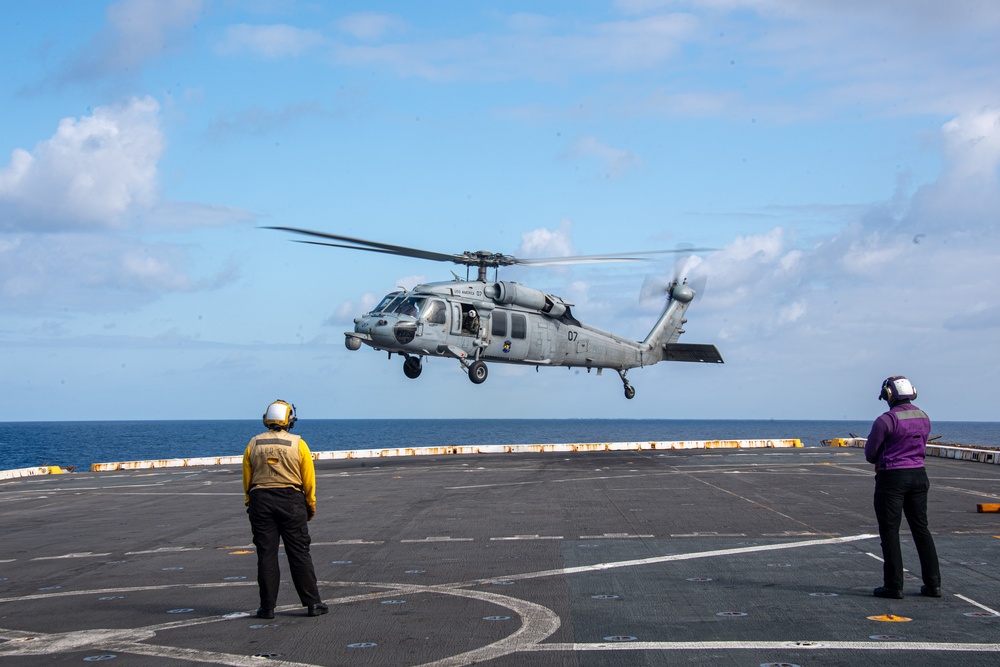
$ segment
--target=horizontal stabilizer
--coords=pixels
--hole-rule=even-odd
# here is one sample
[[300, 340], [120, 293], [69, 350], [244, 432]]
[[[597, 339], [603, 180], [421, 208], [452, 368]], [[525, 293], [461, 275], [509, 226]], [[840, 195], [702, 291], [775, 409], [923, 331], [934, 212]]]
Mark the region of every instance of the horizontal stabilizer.
[[714, 363], [724, 363], [720, 353], [714, 345], [706, 344], [695, 344], [669, 343], [664, 345], [665, 355], [664, 360], [669, 361], [695, 362]]

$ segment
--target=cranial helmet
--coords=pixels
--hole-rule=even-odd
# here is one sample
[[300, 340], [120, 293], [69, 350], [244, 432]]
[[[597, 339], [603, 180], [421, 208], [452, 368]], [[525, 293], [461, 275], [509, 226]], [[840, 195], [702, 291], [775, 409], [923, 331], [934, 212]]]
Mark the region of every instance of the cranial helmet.
[[477, 315], [476, 311], [474, 309], [470, 309], [468, 312], [468, 316], [471, 317], [476, 317]]
[[297, 419], [294, 405], [282, 400], [276, 400], [268, 406], [263, 416], [263, 422], [266, 428], [273, 429], [290, 430], [293, 426]]
[[903, 376], [893, 376], [886, 379], [882, 384], [879, 396], [879, 400], [884, 400], [888, 402], [890, 406], [900, 401], [916, 399], [917, 394], [916, 390], [908, 379]]

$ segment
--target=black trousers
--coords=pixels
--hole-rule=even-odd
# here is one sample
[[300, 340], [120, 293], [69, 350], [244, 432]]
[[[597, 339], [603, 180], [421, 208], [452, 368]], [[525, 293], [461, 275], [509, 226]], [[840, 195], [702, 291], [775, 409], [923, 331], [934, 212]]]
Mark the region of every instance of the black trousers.
[[284, 488], [280, 489], [256, 489], [251, 491], [248, 510], [257, 556], [260, 606], [270, 610], [276, 607], [280, 578], [278, 557], [279, 539], [284, 543], [285, 551], [294, 585], [303, 606], [313, 605], [322, 602], [310, 553], [311, 540], [308, 529], [308, 511], [305, 496], [297, 489]]
[[938, 559], [933, 538], [928, 528], [927, 511], [927, 498], [930, 485], [925, 469], [921, 468], [881, 470], [876, 473], [874, 507], [879, 527], [884, 564], [884, 586], [893, 590], [903, 590], [903, 566], [899, 535], [901, 516], [905, 514], [919, 559], [923, 583], [930, 587], [941, 587], [941, 578]]

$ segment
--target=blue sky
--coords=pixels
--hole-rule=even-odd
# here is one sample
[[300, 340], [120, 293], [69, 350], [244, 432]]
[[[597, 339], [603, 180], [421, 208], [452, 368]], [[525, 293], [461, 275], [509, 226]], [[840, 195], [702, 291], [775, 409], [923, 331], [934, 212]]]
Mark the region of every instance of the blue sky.
[[[3, 6], [0, 89], [0, 420], [255, 418], [274, 397], [295, 402], [303, 418], [524, 417], [869, 419], [879, 412], [877, 389], [886, 375], [907, 374], [920, 391], [920, 403], [935, 419], [1000, 421], [993, 389], [1000, 384], [1000, 309], [994, 292], [1000, 276], [1000, 5], [976, 1], [748, 0], [467, 3], [148, 0], [72, 3], [44, 1]], [[528, 257], [615, 252], [693, 244], [719, 249], [701, 256], [708, 287], [690, 309], [684, 342], [716, 343], [726, 365], [662, 364], [629, 373], [638, 395], [625, 401], [617, 375], [493, 365], [488, 382], [474, 387], [453, 360], [430, 360], [418, 381], [404, 378], [399, 359], [342, 345], [353, 319], [395, 286], [449, 278], [451, 266], [291, 243], [266, 225], [298, 226], [449, 253], [482, 249]], [[648, 264], [521, 269], [502, 275], [572, 300], [580, 320], [632, 338], [643, 339], [660, 307], [637, 299], [647, 273], [671, 275], [671, 259]]]

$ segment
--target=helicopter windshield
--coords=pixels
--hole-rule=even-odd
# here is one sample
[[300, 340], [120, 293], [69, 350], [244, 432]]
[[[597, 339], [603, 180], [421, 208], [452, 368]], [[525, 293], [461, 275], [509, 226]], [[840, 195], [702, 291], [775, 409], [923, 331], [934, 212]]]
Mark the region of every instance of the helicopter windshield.
[[425, 300], [424, 298], [416, 297], [408, 297], [394, 304], [391, 310], [399, 314], [408, 315], [416, 318]]
[[371, 312], [376, 313], [392, 312], [392, 308], [390, 306], [393, 302], [399, 299], [403, 294], [402, 292], [394, 292], [385, 296], [382, 300]]

